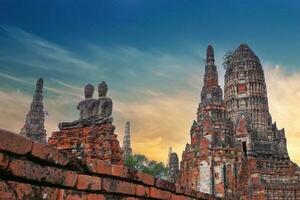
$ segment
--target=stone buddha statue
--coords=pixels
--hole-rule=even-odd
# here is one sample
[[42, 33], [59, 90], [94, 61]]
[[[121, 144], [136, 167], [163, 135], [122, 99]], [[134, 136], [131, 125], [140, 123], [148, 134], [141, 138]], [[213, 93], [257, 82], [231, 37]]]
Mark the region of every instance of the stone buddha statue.
[[98, 101], [97, 118], [95, 121], [95, 124], [104, 123], [104, 122], [108, 123], [112, 123], [113, 119], [111, 116], [112, 114], [113, 104], [111, 98], [107, 97], [106, 96], [108, 89], [108, 87], [105, 81], [102, 81], [98, 86], [98, 93], [99, 97]]
[[93, 98], [94, 86], [90, 84], [89, 84], [85, 86], [84, 91], [85, 99], [78, 103], [77, 109], [80, 111], [80, 117], [79, 119], [72, 122], [65, 122], [59, 123], [59, 129], [62, 130], [76, 128], [91, 126], [97, 124], [108, 123], [112, 123], [113, 118], [111, 117], [112, 111], [112, 101], [110, 98], [106, 97], [106, 95], [108, 88], [105, 82], [103, 80], [103, 82], [99, 84], [98, 89], [99, 95], [99, 99], [95, 99]]

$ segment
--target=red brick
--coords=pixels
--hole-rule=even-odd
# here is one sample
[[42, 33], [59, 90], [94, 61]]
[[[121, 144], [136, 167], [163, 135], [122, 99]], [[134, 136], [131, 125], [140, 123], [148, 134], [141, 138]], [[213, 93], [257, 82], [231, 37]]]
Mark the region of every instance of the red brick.
[[33, 180], [42, 182], [46, 182], [54, 184], [59, 184], [64, 186], [73, 187], [74, 187], [77, 179], [77, 174], [76, 172], [64, 170], [53, 167], [43, 167], [35, 163], [29, 161], [12, 159], [8, 166], [8, 172], [10, 172], [13, 176], [25, 178], [29, 180]]
[[141, 185], [136, 185], [136, 196], [143, 197], [149, 197], [149, 187], [148, 187]]
[[77, 181], [76, 188], [80, 190], [101, 190], [101, 179], [98, 177], [91, 176], [85, 175], [78, 175]]
[[154, 187], [150, 187], [150, 198], [153, 198], [165, 200], [169, 200], [171, 198], [171, 194], [170, 192], [161, 190]]
[[58, 183], [64, 185], [64, 186], [73, 187], [75, 186], [77, 180], [77, 176], [78, 176], [76, 172], [71, 171], [67, 170], [62, 170], [61, 174], [62, 172], [62, 175], [63, 181], [58, 181]]
[[147, 185], [153, 186], [155, 181], [155, 178], [154, 177], [150, 175], [145, 173], [141, 173], [143, 183]]
[[159, 178], [156, 178], [155, 181], [155, 186], [159, 188], [175, 192], [176, 190], [175, 184]]
[[17, 199], [50, 199], [48, 200], [56, 199], [58, 194], [58, 189], [54, 188], [46, 187], [41, 187], [33, 185], [15, 182], [13, 181], [8, 181], [7, 183], [9, 184], [11, 188], [13, 188], [15, 193], [17, 196], [16, 200]]
[[23, 155], [24, 155], [30, 152], [32, 148], [32, 141], [18, 134], [13, 133], [2, 129], [0, 129], [0, 150], [2, 150], [18, 154]]
[[123, 177], [127, 177], [128, 173], [128, 172], [127, 168], [123, 165], [112, 165], [112, 175], [114, 176]]
[[113, 193], [118, 193], [131, 195], [135, 195], [136, 189], [136, 184], [131, 183], [123, 181], [121, 181], [109, 178], [102, 178], [102, 190], [106, 192]]
[[87, 193], [81, 191], [69, 190], [63, 189], [59, 189], [58, 191], [58, 195], [56, 200], [86, 200]]
[[172, 194], [171, 196], [171, 200], [185, 200], [189, 199], [189, 198], [182, 195], [180, 195]]
[[85, 164], [89, 171], [94, 173], [101, 174], [111, 175], [112, 173], [112, 168], [110, 164], [104, 161], [97, 159], [85, 159]]
[[176, 193], [180, 194], [184, 194], [184, 190], [185, 190], [184, 186], [177, 184], [175, 184], [176, 191], [175, 189]]
[[69, 162], [69, 160], [67, 156], [63, 153], [58, 150], [51, 147], [50, 146], [34, 142], [33, 145], [32, 152], [31, 150], [31, 155], [42, 160], [44, 160], [51, 163], [57, 164], [62, 166], [66, 166]]
[[105, 195], [99, 194], [86, 194], [85, 196], [85, 200], [105, 200], [107, 199], [103, 196]]
[[4, 181], [1, 181], [0, 179], [0, 195], [1, 199], [6, 200], [6, 199], [9, 200], [17, 199], [16, 195], [12, 188]]
[[0, 152], [0, 170], [5, 170], [7, 167], [9, 163], [9, 157], [6, 155]]

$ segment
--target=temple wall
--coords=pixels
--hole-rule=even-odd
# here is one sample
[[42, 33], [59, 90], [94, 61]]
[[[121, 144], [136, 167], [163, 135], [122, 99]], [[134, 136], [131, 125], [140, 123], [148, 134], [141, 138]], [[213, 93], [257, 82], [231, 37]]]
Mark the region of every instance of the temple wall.
[[37, 200], [41, 199], [54, 200], [82, 200], [102, 200], [106, 199], [111, 200], [134, 200], [145, 199], [168, 200], [186, 200], [201, 199], [205, 200], [214, 199], [212, 196], [200, 192], [196, 192], [186, 187], [159, 179], [155, 178], [150, 175], [128, 169], [122, 165], [115, 165], [99, 159], [87, 158], [82, 160], [78, 160], [67, 155], [61, 151], [50, 146], [34, 142], [20, 135], [16, 134], [0, 129], [0, 200], [32, 199]]
[[200, 170], [199, 191], [201, 192], [211, 194], [212, 192], [212, 188], [211, 165], [211, 158], [208, 159], [210, 160], [204, 160], [200, 162], [200, 167], [199, 172]]

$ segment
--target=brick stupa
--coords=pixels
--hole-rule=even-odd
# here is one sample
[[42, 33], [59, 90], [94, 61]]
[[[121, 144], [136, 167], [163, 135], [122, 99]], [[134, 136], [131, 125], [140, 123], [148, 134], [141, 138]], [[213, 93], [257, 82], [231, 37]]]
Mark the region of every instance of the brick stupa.
[[48, 143], [54, 147], [67, 153], [79, 159], [86, 159], [88, 158], [104, 160], [111, 164], [123, 164], [123, 152], [116, 137], [118, 136], [114, 133], [115, 127], [112, 123], [113, 119], [111, 116], [112, 112], [112, 100], [106, 96], [107, 90], [107, 86], [105, 82], [100, 83], [98, 88], [99, 92], [99, 98], [94, 100], [93, 95], [94, 87], [89, 84], [86, 86], [84, 91], [85, 95], [85, 99], [79, 103], [77, 107], [80, 111], [80, 119], [72, 122], [64, 122], [59, 124], [60, 131], [53, 132], [51, 137], [49, 138]]

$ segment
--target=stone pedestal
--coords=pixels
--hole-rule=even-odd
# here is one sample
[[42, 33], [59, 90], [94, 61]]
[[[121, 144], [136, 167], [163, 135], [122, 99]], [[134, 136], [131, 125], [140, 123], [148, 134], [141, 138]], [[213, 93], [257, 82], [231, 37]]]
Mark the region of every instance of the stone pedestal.
[[95, 126], [81, 128], [77, 128], [65, 130], [57, 131], [52, 133], [52, 137], [49, 138], [48, 143], [54, 147], [65, 152], [74, 156], [80, 159], [87, 158], [94, 158], [104, 160], [112, 164], [123, 164], [123, 158], [122, 156], [123, 152], [119, 145], [119, 141], [117, 140], [117, 136], [114, 132], [115, 128], [112, 124], [103, 124]]

